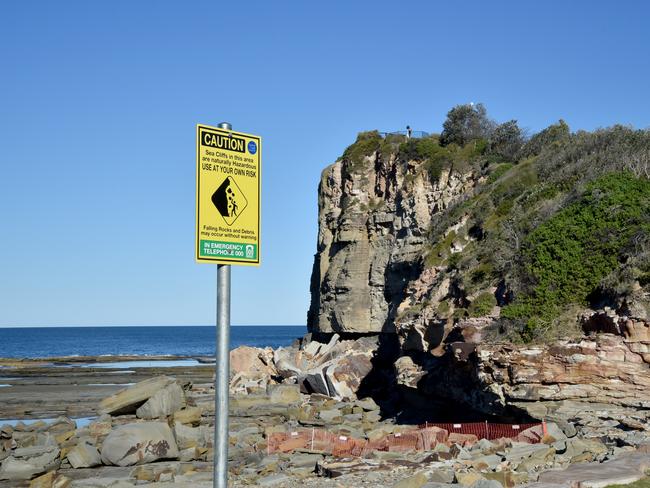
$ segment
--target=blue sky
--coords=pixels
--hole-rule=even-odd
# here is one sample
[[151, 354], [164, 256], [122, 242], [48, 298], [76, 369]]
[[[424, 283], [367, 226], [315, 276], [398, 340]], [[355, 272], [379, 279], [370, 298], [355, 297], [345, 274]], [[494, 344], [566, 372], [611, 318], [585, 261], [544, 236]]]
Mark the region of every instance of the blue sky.
[[0, 11], [0, 326], [113, 325], [171, 325], [215, 323], [216, 266], [194, 263], [195, 124], [230, 121], [235, 129], [264, 137], [262, 255], [261, 268], [233, 267], [232, 324], [304, 324], [309, 301], [309, 282], [317, 232], [317, 186], [322, 169], [338, 157], [361, 129], [402, 130], [408, 123], [416, 130], [439, 131], [447, 111], [458, 103], [483, 102], [495, 120], [515, 119], [532, 133], [563, 117], [575, 131], [622, 123], [644, 128], [650, 126], [650, 31], [647, 27], [650, 9], [645, 2], [552, 1], [398, 2], [372, 1], [284, 2], [38, 1], [1, 3]]

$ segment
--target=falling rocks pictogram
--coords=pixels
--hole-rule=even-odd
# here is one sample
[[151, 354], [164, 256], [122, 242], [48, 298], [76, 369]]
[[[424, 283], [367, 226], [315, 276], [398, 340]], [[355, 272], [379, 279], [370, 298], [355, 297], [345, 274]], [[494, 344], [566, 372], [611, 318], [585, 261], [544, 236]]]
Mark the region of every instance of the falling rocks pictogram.
[[228, 176], [221, 184], [214, 193], [211, 199], [217, 210], [227, 224], [232, 225], [246, 208], [248, 202], [241, 190], [237, 185], [233, 178]]

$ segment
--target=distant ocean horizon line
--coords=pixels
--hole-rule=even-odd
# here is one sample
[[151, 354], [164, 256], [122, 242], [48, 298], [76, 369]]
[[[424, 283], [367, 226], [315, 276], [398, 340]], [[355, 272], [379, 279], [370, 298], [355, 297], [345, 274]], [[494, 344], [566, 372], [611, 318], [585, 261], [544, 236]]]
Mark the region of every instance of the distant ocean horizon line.
[[[165, 324], [161, 325], [153, 324], [132, 324], [128, 325], [0, 325], [0, 328], [8, 329], [11, 328], [15, 329], [38, 328], [99, 328], [104, 327], [117, 328], [140, 327], [216, 327], [216, 324]], [[234, 324], [230, 327], [307, 327], [307, 324]]]
[[[25, 358], [37, 358], [75, 356], [122, 356], [126, 355], [143, 356], [174, 356], [191, 357], [214, 356], [216, 348], [216, 326], [131, 326], [82, 326], [0, 327], [0, 357]], [[303, 325], [294, 326], [270, 325], [247, 325], [230, 327], [230, 350], [241, 346], [262, 347], [286, 347], [307, 333], [307, 327]]]

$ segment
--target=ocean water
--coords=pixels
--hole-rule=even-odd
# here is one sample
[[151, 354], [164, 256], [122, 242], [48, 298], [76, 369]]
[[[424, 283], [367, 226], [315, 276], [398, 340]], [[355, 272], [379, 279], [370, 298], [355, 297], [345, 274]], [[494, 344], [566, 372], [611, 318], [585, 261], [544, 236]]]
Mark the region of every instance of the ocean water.
[[[23, 328], [0, 328], [0, 357], [15, 358], [41, 358], [63, 356], [139, 355], [208, 356], [215, 356], [216, 326], [127, 326], [125, 327], [45, 327]], [[243, 345], [258, 347], [278, 347], [288, 345], [306, 333], [306, 326], [231, 326], [231, 348]]]

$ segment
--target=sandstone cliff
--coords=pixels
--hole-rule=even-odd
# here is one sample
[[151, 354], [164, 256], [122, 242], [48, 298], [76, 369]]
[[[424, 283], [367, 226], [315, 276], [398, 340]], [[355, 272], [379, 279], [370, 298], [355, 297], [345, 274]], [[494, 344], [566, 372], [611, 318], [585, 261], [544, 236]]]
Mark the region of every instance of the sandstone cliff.
[[368, 333], [395, 332], [395, 319], [401, 309], [414, 299], [409, 288], [417, 287], [417, 280], [422, 281], [423, 267], [423, 254], [429, 240], [428, 235], [432, 220], [450, 205], [469, 194], [477, 183], [477, 175], [472, 172], [461, 173], [451, 168], [445, 169], [434, 182], [421, 161], [401, 161], [396, 153], [377, 151], [362, 156], [358, 164], [348, 160], [339, 160], [324, 170], [319, 188], [319, 234], [311, 285], [312, 301], [308, 316], [309, 331], [323, 333]]

